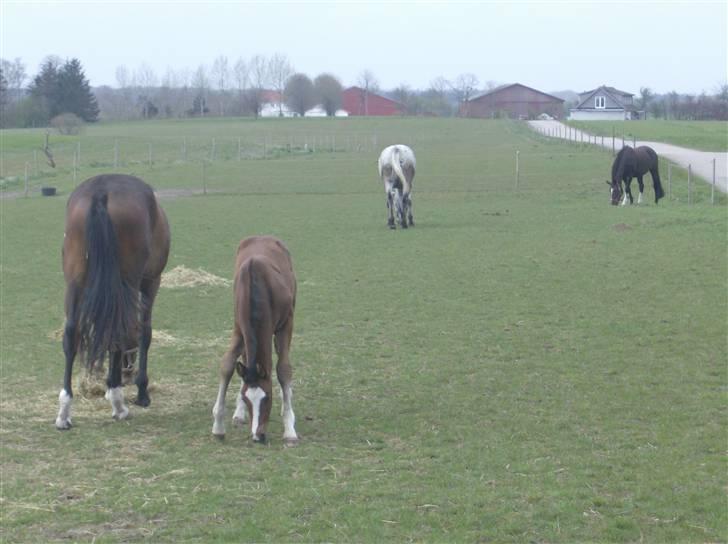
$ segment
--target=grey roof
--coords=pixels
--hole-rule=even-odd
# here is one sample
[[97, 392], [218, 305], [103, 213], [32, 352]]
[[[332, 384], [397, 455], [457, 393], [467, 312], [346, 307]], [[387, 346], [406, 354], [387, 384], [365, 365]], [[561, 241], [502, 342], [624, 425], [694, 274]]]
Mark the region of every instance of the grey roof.
[[[607, 86], [603, 85], [595, 89], [580, 94], [580, 101], [575, 108], [576, 110], [595, 109], [591, 107], [583, 107], [597, 92], [602, 92], [610, 97], [613, 101], [621, 106], [623, 110], [632, 111], [637, 109], [631, 104], [624, 104], [621, 97], [632, 97], [635, 95]], [[616, 108], [608, 108], [613, 110]]]

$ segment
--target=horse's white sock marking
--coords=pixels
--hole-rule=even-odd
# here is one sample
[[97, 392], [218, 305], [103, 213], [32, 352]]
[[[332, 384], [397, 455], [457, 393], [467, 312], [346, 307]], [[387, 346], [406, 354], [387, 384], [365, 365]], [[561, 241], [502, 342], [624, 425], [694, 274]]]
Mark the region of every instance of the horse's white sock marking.
[[66, 390], [62, 389], [59, 394], [59, 412], [55, 424], [57, 429], [61, 430], [70, 428], [72, 424], [70, 416], [72, 398]]
[[233, 423], [236, 425], [241, 425], [245, 423], [247, 419], [247, 408], [243, 400], [241, 392], [236, 395], [236, 409], [233, 416]]
[[212, 411], [214, 420], [213, 425], [212, 433], [217, 436], [225, 436], [225, 431], [224, 418], [225, 412], [224, 401], [227, 388], [221, 382], [219, 389], [217, 399]]
[[265, 392], [259, 387], [251, 387], [246, 390], [245, 395], [250, 402], [252, 407], [251, 426], [251, 432], [254, 440], [257, 440], [256, 434], [258, 429], [260, 418], [260, 405], [262, 401], [266, 396]]
[[628, 196], [626, 192], [625, 191], [621, 205], [624, 206], [627, 204], [628, 200]]
[[112, 416], [114, 419], [121, 420], [126, 419], [129, 415], [129, 409], [125, 406], [123, 396], [123, 391], [121, 387], [115, 387], [107, 390], [105, 397], [110, 401], [112, 408]]
[[638, 198], [638, 204], [641, 204], [643, 200], [643, 194], [644, 193], [640, 192]]
[[283, 396], [282, 405], [282, 414], [284, 426], [284, 434], [283, 436], [284, 440], [297, 440], [298, 438], [295, 429], [295, 415], [292, 408], [292, 391], [290, 386], [286, 386], [285, 391], [282, 390], [282, 398]]

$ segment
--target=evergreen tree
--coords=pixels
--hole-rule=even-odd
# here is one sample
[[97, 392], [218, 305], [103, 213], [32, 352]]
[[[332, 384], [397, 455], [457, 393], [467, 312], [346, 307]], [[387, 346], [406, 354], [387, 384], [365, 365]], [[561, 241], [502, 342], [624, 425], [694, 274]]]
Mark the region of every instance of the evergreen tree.
[[82, 119], [87, 122], [94, 122], [98, 120], [99, 110], [95, 96], [91, 90], [89, 83], [84, 74], [80, 61], [74, 58], [64, 64], [61, 68], [58, 74], [58, 109], [62, 112], [66, 112], [73, 113]]
[[59, 86], [59, 77], [58, 62], [56, 58], [48, 58], [42, 63], [39, 74], [33, 80], [29, 88], [31, 98], [34, 103], [37, 120], [43, 123], [47, 123], [51, 118], [62, 112], [58, 108]]

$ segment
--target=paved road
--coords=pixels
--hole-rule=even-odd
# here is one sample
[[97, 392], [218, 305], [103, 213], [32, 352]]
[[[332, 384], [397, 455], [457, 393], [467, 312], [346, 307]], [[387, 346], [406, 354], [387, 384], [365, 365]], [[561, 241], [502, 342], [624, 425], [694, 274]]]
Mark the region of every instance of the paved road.
[[[637, 140], [636, 145], [646, 145], [652, 148], [660, 155], [685, 168], [690, 164], [692, 172], [707, 182], [712, 184], [713, 174], [713, 159], [715, 159], [716, 188], [724, 193], [728, 192], [728, 152], [707, 152], [689, 149], [663, 143]], [[530, 127], [549, 136], [565, 139], [570, 130], [560, 121], [548, 120], [542, 121], [529, 121]], [[596, 142], [597, 145], [601, 145], [602, 139], [581, 131], [571, 128], [570, 133], [572, 139]], [[604, 147], [612, 148], [612, 138], [604, 136]], [[622, 142], [621, 138], [615, 141], [616, 149], [621, 149]], [[632, 141], [625, 141], [625, 144], [632, 145]]]

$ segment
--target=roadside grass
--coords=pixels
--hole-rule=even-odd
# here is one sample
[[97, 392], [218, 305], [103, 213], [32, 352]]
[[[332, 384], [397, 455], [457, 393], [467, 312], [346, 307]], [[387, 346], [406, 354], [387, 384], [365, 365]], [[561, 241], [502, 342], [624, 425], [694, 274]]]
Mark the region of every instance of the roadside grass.
[[[236, 382], [228, 393], [227, 440], [218, 443], [210, 435], [219, 363], [233, 322], [230, 287], [213, 285], [162, 288], [154, 312], [154, 327], [177, 340], [153, 343], [150, 355], [151, 407], [131, 407], [132, 420], [114, 423], [106, 400], [75, 395], [72, 431], [60, 433], [53, 426], [63, 369], [61, 343], [53, 334], [64, 320], [60, 253], [67, 182], [62, 198], [1, 199], [0, 471], [3, 541], [168, 541], [363, 542], [402, 541], [697, 542], [726, 540], [726, 317], [728, 310], [725, 199], [711, 208], [704, 199], [691, 206], [678, 199], [639, 207], [609, 207], [602, 177], [611, 163], [610, 153], [547, 141], [512, 123], [393, 119], [349, 124], [346, 131], [372, 135], [375, 125], [380, 145], [409, 134], [418, 143], [414, 203], [416, 228], [391, 232], [386, 228], [384, 198], [376, 174], [376, 152], [345, 151], [211, 164], [209, 194], [161, 198], [172, 227], [172, 251], [167, 270], [181, 266], [231, 278], [235, 247], [242, 237], [263, 232], [282, 237], [292, 251], [299, 289], [292, 357], [299, 448], [283, 449], [277, 396], [274, 401], [270, 446], [257, 446], [231, 424]], [[183, 164], [137, 172], [159, 189], [198, 188], [196, 173]], [[274, 136], [284, 140], [296, 122], [276, 123]], [[514, 190], [515, 150], [520, 150], [522, 177]]]
[[728, 127], [725, 121], [683, 121], [643, 120], [641, 121], [569, 121], [566, 123], [594, 135], [611, 137], [613, 133], [619, 140], [624, 136], [626, 142], [631, 142], [634, 137], [638, 140], [665, 142], [680, 146], [703, 151], [728, 151]]

